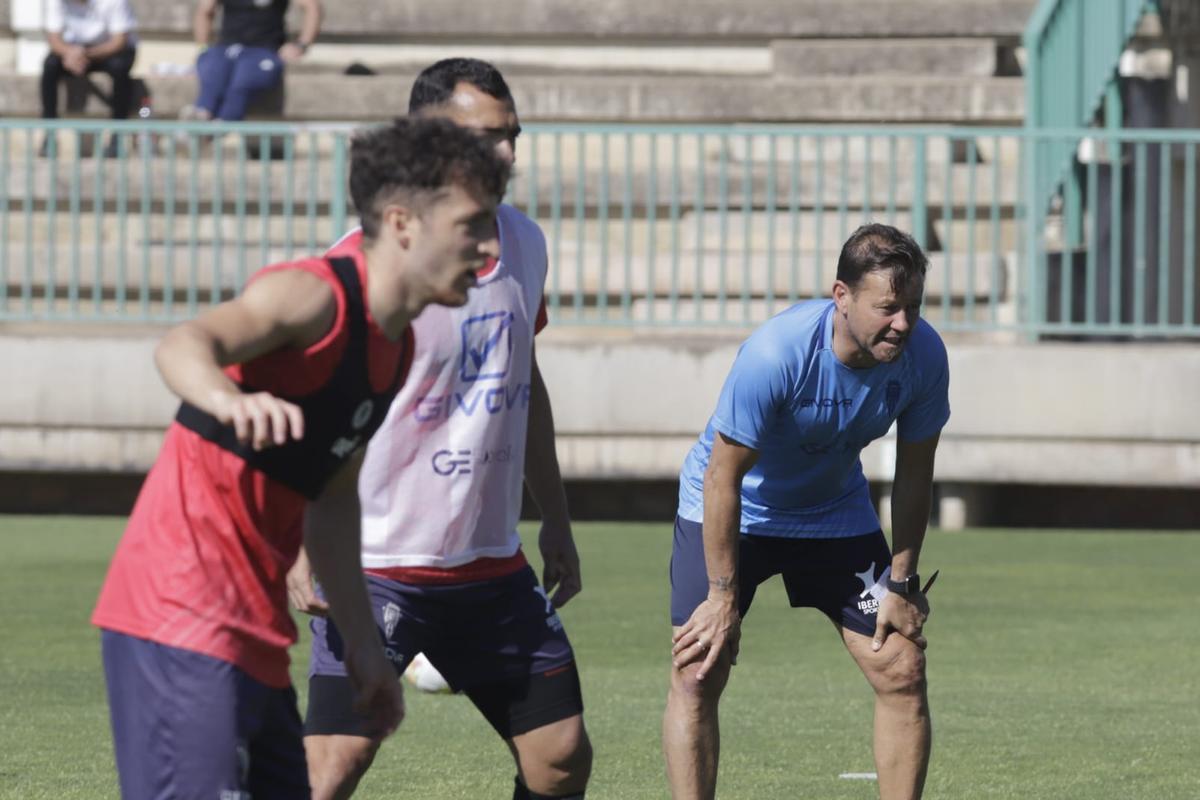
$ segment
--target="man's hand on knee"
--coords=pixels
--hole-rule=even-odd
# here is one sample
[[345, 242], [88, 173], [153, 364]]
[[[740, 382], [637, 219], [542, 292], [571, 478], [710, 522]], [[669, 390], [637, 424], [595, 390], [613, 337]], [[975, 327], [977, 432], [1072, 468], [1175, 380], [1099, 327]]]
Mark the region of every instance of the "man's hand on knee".
[[723, 648], [729, 647], [730, 663], [736, 664], [740, 641], [740, 615], [737, 609], [735, 595], [731, 601], [719, 596], [706, 598], [694, 611], [686, 623], [677, 630], [673, 636], [672, 654], [674, 667], [678, 670], [698, 661], [702, 663], [695, 676], [698, 681], [703, 681], [717, 661]]
[[923, 634], [923, 626], [930, 612], [928, 602], [923, 592], [905, 596], [894, 592], [889, 592], [880, 603], [876, 619], [876, 628], [872, 643], [872, 650], [877, 652], [881, 650], [888, 636], [893, 632], [898, 633], [911, 641], [922, 649], [927, 648], [927, 641]]

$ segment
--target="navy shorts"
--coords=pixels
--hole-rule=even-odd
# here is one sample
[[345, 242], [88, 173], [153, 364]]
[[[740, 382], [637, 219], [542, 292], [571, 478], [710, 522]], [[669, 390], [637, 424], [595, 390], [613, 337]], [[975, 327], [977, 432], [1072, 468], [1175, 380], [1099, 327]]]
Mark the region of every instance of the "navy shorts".
[[103, 629], [101, 640], [121, 796], [126, 800], [170, 799], [175, 800], [248, 800], [310, 798], [310, 791], [295, 692], [292, 688], [273, 688], [258, 682], [227, 661]]
[[[743, 534], [739, 536], [739, 611], [744, 618], [749, 609], [759, 584], [776, 574], [782, 574], [791, 607], [813, 607], [825, 613], [834, 623], [867, 636], [874, 635], [878, 603], [886, 593], [886, 581], [890, 571], [891, 554], [882, 530], [865, 535], [831, 539], [790, 538]], [[704, 555], [701, 523], [676, 517], [670, 570], [672, 625], [682, 626], [708, 594], [708, 581]]]
[[[560, 620], [529, 566], [510, 575], [486, 581], [449, 585], [419, 585], [398, 582], [368, 574], [366, 578], [373, 611], [386, 654], [399, 676], [417, 653], [423, 653], [454, 690], [466, 693], [502, 737], [507, 738], [582, 712], [582, 703], [573, 651]], [[342, 660], [343, 642], [332, 620], [317, 618], [313, 622], [309, 702], [304, 731], [310, 735], [368, 735], [367, 720], [353, 712], [345, 667]]]

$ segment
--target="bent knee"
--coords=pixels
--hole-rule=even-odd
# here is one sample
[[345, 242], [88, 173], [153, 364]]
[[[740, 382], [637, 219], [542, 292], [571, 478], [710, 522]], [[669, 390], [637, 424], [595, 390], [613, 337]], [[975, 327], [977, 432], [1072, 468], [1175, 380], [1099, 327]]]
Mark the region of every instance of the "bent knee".
[[334, 735], [336, 736], [305, 736], [305, 747], [310, 779], [314, 792], [314, 797], [335, 796], [333, 791], [349, 782], [356, 783], [370, 767], [381, 743], [377, 740], [363, 737]]
[[564, 783], [577, 781], [581, 779], [585, 781], [590, 774], [593, 756], [592, 744], [581, 723], [575, 732], [560, 738], [559, 743], [548, 756], [548, 766], [551, 771], [557, 774]]
[[577, 718], [570, 724], [555, 724], [536, 732], [531, 736], [519, 737], [513, 740], [521, 770], [529, 787], [537, 791], [555, 793], [580, 790], [587, 785], [592, 765], [593, 749], [581, 718]]
[[896, 648], [874, 673], [871, 681], [877, 692], [884, 694], [911, 695], [923, 695], [926, 689], [926, 652], [906, 640], [903, 647]]
[[699, 664], [690, 664], [680, 669], [672, 667], [671, 692], [679, 700], [688, 704], [703, 705], [716, 704], [727, 682], [729, 674], [729, 663], [725, 658], [721, 658], [710, 669], [702, 680], [698, 678]]

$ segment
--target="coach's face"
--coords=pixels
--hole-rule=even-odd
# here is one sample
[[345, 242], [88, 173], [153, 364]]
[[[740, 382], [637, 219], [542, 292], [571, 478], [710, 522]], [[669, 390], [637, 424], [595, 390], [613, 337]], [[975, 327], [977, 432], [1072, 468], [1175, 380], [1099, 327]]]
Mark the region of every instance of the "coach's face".
[[838, 313], [843, 317], [846, 331], [856, 350], [850, 367], [868, 367], [878, 363], [888, 363], [899, 357], [918, 321], [923, 297], [924, 281], [922, 277], [915, 277], [900, 285], [895, 285], [895, 270], [883, 269], [866, 273], [855, 287], [851, 288], [840, 281], [835, 282], [834, 298]]
[[511, 166], [515, 161], [515, 142], [521, 130], [515, 108], [511, 100], [501, 100], [491, 96], [469, 83], [460, 82], [447, 102], [430, 111], [430, 115], [446, 118], [462, 127], [472, 130], [492, 144], [498, 157]]

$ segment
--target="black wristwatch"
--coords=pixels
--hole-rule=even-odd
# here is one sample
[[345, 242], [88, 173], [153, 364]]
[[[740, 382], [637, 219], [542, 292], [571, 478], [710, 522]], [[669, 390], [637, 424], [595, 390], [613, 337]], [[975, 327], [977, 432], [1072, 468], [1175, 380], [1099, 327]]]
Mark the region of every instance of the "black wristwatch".
[[918, 573], [912, 573], [905, 579], [901, 581], [896, 581], [889, 578], [887, 582], [887, 587], [889, 591], [902, 595], [912, 595], [920, 592], [920, 579]]

